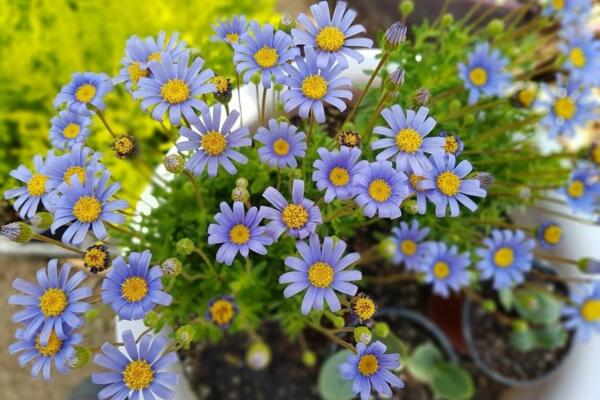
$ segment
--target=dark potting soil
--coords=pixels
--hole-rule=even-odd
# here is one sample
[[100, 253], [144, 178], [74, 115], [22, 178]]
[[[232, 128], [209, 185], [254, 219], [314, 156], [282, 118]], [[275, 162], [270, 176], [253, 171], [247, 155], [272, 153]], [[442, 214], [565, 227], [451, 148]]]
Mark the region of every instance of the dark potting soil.
[[319, 367], [333, 349], [331, 342], [317, 333], [306, 331], [306, 338], [309, 348], [317, 353], [318, 359], [317, 365], [311, 368], [301, 362], [302, 350], [297, 342], [291, 342], [276, 323], [267, 323], [260, 330], [261, 335], [271, 348], [272, 359], [267, 369], [256, 371], [248, 367], [245, 361], [246, 351], [250, 343], [248, 338], [241, 334], [224, 338], [217, 344], [204, 346], [198, 345], [184, 351], [180, 351], [186, 373], [194, 391], [200, 400], [276, 400], [319, 400], [317, 387]]
[[[550, 350], [543, 350], [537, 349], [527, 352], [522, 352], [514, 348], [510, 343], [510, 335], [512, 331], [512, 327], [501, 324], [493, 314], [486, 313], [480, 305], [471, 303], [471, 310], [470, 321], [475, 347], [485, 365], [506, 377], [522, 381], [533, 380], [548, 374], [559, 366], [569, 351], [572, 338], [571, 333], [566, 345], [560, 349]], [[529, 276], [528, 281], [537, 281], [536, 283], [546, 286], [549, 290], [566, 295], [567, 289], [562, 283], [550, 282], [543, 282], [534, 276]], [[493, 294], [490, 290], [487, 294], [488, 298]]]

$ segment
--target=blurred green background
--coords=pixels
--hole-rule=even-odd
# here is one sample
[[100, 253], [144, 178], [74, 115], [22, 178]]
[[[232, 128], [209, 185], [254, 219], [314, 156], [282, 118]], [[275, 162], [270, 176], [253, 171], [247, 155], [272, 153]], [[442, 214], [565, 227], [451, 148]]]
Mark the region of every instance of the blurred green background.
[[[279, 18], [275, 10], [276, 0], [229, 0], [207, 1], [167, 0], [113, 0], [109, 1], [41, 0], [37, 1], [17, 0], [0, 0], [0, 191], [16, 186], [16, 181], [8, 176], [9, 171], [21, 163], [31, 167], [33, 154], [45, 154], [51, 147], [49, 139], [49, 121], [56, 113], [52, 106], [52, 101], [62, 85], [68, 82], [72, 73], [80, 71], [106, 72], [113, 77], [117, 74], [127, 38], [134, 34], [143, 37], [157, 34], [161, 29], [170, 34], [175, 31], [207, 61], [206, 65], [217, 73], [232, 76], [231, 50], [224, 44], [209, 41], [213, 33], [211, 26], [220, 17], [243, 14], [260, 22], [276, 22]], [[165, 145], [166, 138], [158, 132], [159, 124], [143, 113], [140, 106], [120, 87], [107, 97], [107, 118], [117, 133], [131, 133], [142, 142], [142, 157], [150, 166], [160, 161], [157, 150], [143, 152], [143, 148], [155, 150]], [[125, 197], [132, 198], [143, 186], [145, 181], [133, 163], [116, 160], [110, 149], [111, 137], [95, 117], [92, 136], [88, 144], [104, 154], [103, 161], [113, 173], [115, 179], [123, 183]]]

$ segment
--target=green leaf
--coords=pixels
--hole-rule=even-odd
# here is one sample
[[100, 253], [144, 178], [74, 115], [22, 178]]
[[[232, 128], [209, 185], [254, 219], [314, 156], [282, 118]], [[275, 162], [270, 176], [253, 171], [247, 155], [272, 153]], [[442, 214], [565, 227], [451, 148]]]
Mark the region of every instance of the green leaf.
[[560, 316], [560, 302], [550, 294], [540, 289], [534, 288], [526, 288], [515, 291], [514, 305], [518, 313], [524, 318], [533, 323], [540, 324], [551, 324], [557, 322]]
[[564, 328], [559, 324], [552, 325], [542, 328], [535, 331], [535, 336], [537, 344], [540, 348], [550, 350], [562, 347], [564, 346], [567, 340], [567, 334]]
[[447, 362], [443, 362], [438, 364], [433, 373], [433, 379], [431, 383], [431, 388], [435, 395], [443, 399], [450, 400], [461, 400], [470, 399], [474, 393], [474, 383], [472, 377], [467, 371], [455, 364]]
[[505, 311], [511, 311], [513, 307], [514, 301], [514, 297], [512, 289], [502, 289], [498, 291], [499, 299], [499, 301]]
[[382, 337], [377, 335], [373, 332], [373, 337], [372, 341], [379, 341], [383, 343], [387, 348], [386, 353], [396, 353], [400, 354], [401, 360], [406, 360], [410, 357], [408, 356], [409, 350], [407, 345], [399, 338], [393, 332], [389, 332], [386, 337]]
[[444, 360], [443, 354], [440, 351], [433, 343], [427, 341], [427, 343], [419, 345], [412, 353], [407, 362], [408, 371], [417, 379], [424, 382], [431, 382], [437, 365]]
[[336, 353], [329, 357], [323, 364], [319, 373], [318, 384], [319, 393], [324, 400], [351, 400], [354, 396], [352, 392], [352, 381], [342, 379], [339, 370], [339, 366], [346, 361], [351, 352], [344, 350]]
[[510, 341], [512, 346], [518, 350], [522, 352], [527, 352], [532, 350], [536, 345], [536, 336], [532, 330], [528, 330], [521, 332], [513, 331], [510, 336]]

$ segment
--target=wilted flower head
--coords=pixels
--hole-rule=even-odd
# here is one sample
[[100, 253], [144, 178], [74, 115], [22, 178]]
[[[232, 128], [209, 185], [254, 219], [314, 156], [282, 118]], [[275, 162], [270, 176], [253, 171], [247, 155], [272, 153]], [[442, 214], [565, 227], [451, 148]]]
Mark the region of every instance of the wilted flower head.
[[339, 132], [336, 136], [337, 141], [340, 146], [344, 146], [349, 148], [360, 147], [361, 141], [361, 137], [359, 133], [353, 130], [345, 130]]
[[129, 158], [135, 155], [137, 151], [137, 142], [134, 136], [126, 134], [121, 134], [116, 137], [113, 142], [112, 147], [115, 154], [118, 158], [123, 159]]

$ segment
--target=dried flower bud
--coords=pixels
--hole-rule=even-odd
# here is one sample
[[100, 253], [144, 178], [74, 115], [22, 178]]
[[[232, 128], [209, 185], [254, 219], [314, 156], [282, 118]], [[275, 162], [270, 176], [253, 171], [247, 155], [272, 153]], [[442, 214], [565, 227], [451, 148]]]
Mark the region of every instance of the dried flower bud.
[[413, 93], [412, 100], [414, 106], [424, 106], [428, 105], [431, 97], [430, 91], [426, 88], [419, 88]]
[[487, 172], [478, 172], [474, 174], [474, 178], [477, 179], [480, 183], [480, 187], [485, 190], [487, 190], [491, 187], [494, 182], [494, 176]]
[[253, 342], [248, 349], [246, 355], [246, 362], [249, 367], [254, 370], [262, 370], [266, 368], [270, 363], [271, 359], [271, 350], [269, 346], [263, 342]]
[[20, 222], [15, 222], [2, 226], [0, 229], [0, 234], [8, 238], [9, 240], [20, 243], [25, 243], [30, 241], [33, 237], [34, 233], [30, 225]]
[[388, 50], [393, 50], [397, 48], [401, 44], [405, 41], [407, 32], [407, 27], [403, 23], [398, 21], [392, 24], [386, 31], [384, 37], [384, 48]]
[[244, 203], [248, 201], [250, 197], [250, 193], [249, 192], [246, 188], [240, 187], [236, 187], [232, 190], [232, 194], [231, 196], [233, 201], [239, 201], [244, 202]]
[[337, 134], [336, 138], [340, 146], [345, 146], [351, 148], [360, 147], [361, 139], [360, 135], [357, 131], [345, 130], [347, 131], [342, 131]]
[[287, 33], [290, 34], [292, 29], [296, 28], [296, 21], [287, 13], [282, 16], [280, 20], [279, 19], [278, 29]]
[[387, 81], [387, 85], [388, 89], [394, 91], [398, 89], [403, 85], [405, 77], [405, 72], [403, 68], [399, 67], [397, 69], [390, 74]]
[[372, 334], [370, 330], [366, 327], [361, 326], [354, 329], [354, 338], [357, 343], [362, 343], [366, 345], [367, 345], [371, 342], [372, 338]]
[[121, 134], [116, 137], [112, 144], [112, 148], [118, 158], [123, 159], [129, 158], [136, 154], [137, 148], [137, 144], [136, 140], [134, 136], [125, 134]]
[[74, 369], [80, 368], [86, 365], [90, 360], [92, 355], [91, 351], [87, 348], [82, 346], [74, 346], [75, 353], [67, 360], [67, 364], [69, 368]]
[[193, 252], [195, 246], [191, 239], [187, 238], [183, 238], [176, 243], [176, 250], [179, 254], [187, 256]]
[[178, 344], [187, 349], [188, 349], [195, 338], [195, 330], [193, 326], [189, 325], [183, 325], [177, 329], [176, 334], [176, 339]]
[[216, 90], [213, 94], [216, 100], [220, 103], [226, 105], [231, 101], [232, 95], [232, 86], [229, 78], [222, 76], [218, 75], [211, 78], [210, 82], [214, 84]]
[[166, 170], [171, 173], [176, 174], [183, 172], [185, 165], [185, 161], [181, 155], [177, 154], [172, 154], [165, 156], [163, 163]]
[[315, 366], [317, 361], [317, 357], [315, 353], [313, 351], [307, 350], [302, 353], [302, 361], [304, 365], [310, 368]]
[[101, 272], [107, 269], [111, 266], [112, 257], [110, 252], [107, 246], [102, 244], [96, 244], [87, 248], [86, 252], [83, 256], [84, 267], [94, 274]]
[[48, 212], [38, 212], [34, 217], [30, 219], [30, 222], [32, 226], [37, 228], [41, 230], [45, 230], [49, 229], [52, 224], [54, 219], [52, 215]]
[[162, 269], [164, 275], [171, 276], [177, 276], [181, 273], [182, 269], [182, 265], [181, 261], [176, 258], [167, 258], [161, 265], [161, 271]]

